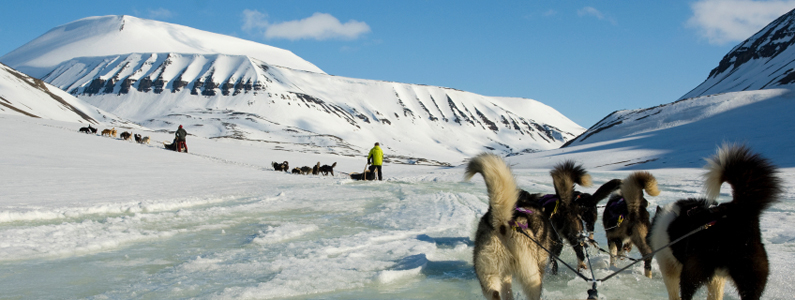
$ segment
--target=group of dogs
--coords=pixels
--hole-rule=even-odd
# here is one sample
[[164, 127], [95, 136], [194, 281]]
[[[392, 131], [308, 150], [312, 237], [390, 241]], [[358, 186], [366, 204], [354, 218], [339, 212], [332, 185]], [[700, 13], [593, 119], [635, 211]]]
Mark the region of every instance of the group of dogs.
[[[150, 136], [143, 137], [139, 134], [134, 134], [124, 131], [119, 136], [124, 140], [130, 140], [132, 137], [138, 144], [150, 144]], [[114, 126], [112, 129], [106, 129], [102, 130], [101, 135], [111, 137], [117, 137], [117, 131]], [[86, 127], [79, 128], [79, 132], [90, 134], [95, 134], [98, 129], [93, 127], [90, 124]]]
[[310, 174], [314, 175], [318, 175], [322, 174], [324, 176], [331, 174], [331, 176], [334, 176], [334, 168], [338, 164], [335, 162], [331, 165], [323, 165], [321, 166], [319, 161], [314, 167], [305, 166], [298, 168], [299, 167], [294, 168], [290, 171], [288, 161], [281, 162], [283, 163], [272, 162], [272, 165], [275, 171], [279, 171], [290, 172], [293, 174], [297, 174], [306, 175]]
[[[482, 154], [470, 160], [466, 168], [466, 180], [479, 173], [485, 178], [490, 208], [481, 218], [476, 231], [473, 264], [484, 295], [487, 299], [512, 299], [512, 280], [517, 279], [528, 299], [540, 299], [543, 278], [547, 265], [551, 264], [551, 273], [558, 272], [555, 258], [561, 253], [564, 238], [574, 248], [580, 268], [585, 268], [583, 250], [584, 243], [593, 242], [593, 226], [597, 217], [597, 205], [600, 200], [610, 197], [602, 215], [612, 264], [634, 245], [643, 256], [645, 276], [651, 277], [652, 252], [656, 258], [670, 299], [691, 299], [699, 288], [706, 285], [709, 299], [722, 299], [726, 278], [733, 280], [741, 299], [759, 299], [764, 290], [769, 272], [767, 257], [761, 238], [759, 223], [761, 213], [778, 200], [782, 192], [782, 182], [770, 161], [752, 152], [745, 146], [723, 145], [708, 161], [705, 183], [706, 197], [681, 199], [662, 208], [658, 206], [651, 222], [645, 195], [655, 196], [660, 193], [654, 175], [644, 171], [634, 172], [624, 179], [615, 179], [603, 184], [593, 195], [576, 191], [575, 185], [586, 187], [591, 185], [591, 177], [582, 166], [569, 161], [558, 164], [550, 172], [555, 190], [555, 195], [532, 194], [518, 188], [509, 166], [498, 155]], [[724, 182], [732, 186], [732, 201], [719, 204], [716, 199]]]

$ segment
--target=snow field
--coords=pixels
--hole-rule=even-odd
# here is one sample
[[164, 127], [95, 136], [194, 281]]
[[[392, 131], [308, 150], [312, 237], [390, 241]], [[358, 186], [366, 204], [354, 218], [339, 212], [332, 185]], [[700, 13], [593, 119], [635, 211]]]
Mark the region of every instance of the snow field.
[[[384, 169], [386, 182], [358, 182], [347, 179], [342, 172], [355, 172], [364, 166], [365, 157], [346, 157], [273, 150], [262, 143], [233, 140], [210, 140], [189, 136], [190, 155], [163, 150], [158, 141], [171, 139], [168, 133], [153, 132], [153, 145], [142, 145], [117, 139], [78, 133], [79, 124], [0, 115], [0, 135], [14, 142], [0, 144], [0, 176], [6, 180], [0, 186], [0, 269], [3, 297], [45, 299], [106, 298], [295, 299], [437, 299], [441, 298], [482, 299], [481, 291], [471, 265], [472, 241], [477, 221], [487, 210], [486, 188], [480, 176], [462, 183], [463, 168], [387, 165]], [[790, 270], [795, 266], [795, 234], [790, 225], [795, 219], [795, 169], [783, 169], [786, 191], [782, 201], [762, 216], [763, 235], [771, 262], [771, 273], [765, 299], [787, 299], [795, 290]], [[641, 263], [599, 286], [600, 295], [607, 299], [657, 299], [667, 297], [656, 263], [651, 280], [643, 277]], [[701, 169], [652, 169], [663, 191], [659, 197], [648, 197], [652, 208], [681, 198], [701, 196]], [[544, 299], [581, 299], [590, 285], [563, 268], [558, 275], [545, 277]], [[335, 177], [293, 175], [271, 170], [269, 162], [288, 160], [291, 166], [338, 163]], [[531, 192], [548, 193], [553, 191], [547, 169], [514, 168], [519, 186]], [[589, 193], [611, 178], [624, 178], [629, 172], [593, 169], [594, 187], [578, 189]], [[608, 257], [589, 248], [598, 279], [617, 269], [608, 266]], [[598, 221], [595, 239], [605, 246], [604, 230]], [[577, 259], [567, 245], [562, 258], [571, 263]], [[737, 299], [735, 291], [728, 286], [725, 299]], [[727, 200], [730, 190], [725, 185], [719, 200]]]

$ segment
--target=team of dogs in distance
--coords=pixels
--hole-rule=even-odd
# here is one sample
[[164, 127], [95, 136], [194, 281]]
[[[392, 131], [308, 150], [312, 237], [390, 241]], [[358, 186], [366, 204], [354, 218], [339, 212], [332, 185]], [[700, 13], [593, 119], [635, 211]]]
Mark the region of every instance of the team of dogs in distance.
[[314, 167], [305, 166], [298, 168], [299, 167], [294, 168], [290, 171], [288, 161], [281, 162], [283, 163], [272, 162], [273, 170], [279, 171], [290, 172], [293, 174], [309, 175], [307, 174], [317, 175], [321, 174], [325, 176], [331, 174], [331, 176], [334, 176], [333, 168], [338, 164], [335, 162], [331, 165], [323, 165], [321, 166], [319, 161]]
[[[708, 161], [704, 178], [706, 197], [682, 199], [658, 209], [651, 222], [645, 195], [655, 196], [660, 193], [654, 175], [644, 171], [633, 172], [623, 180], [617, 179], [606, 182], [593, 195], [576, 191], [575, 186], [591, 186], [591, 177], [581, 165], [566, 161], [555, 166], [550, 173], [555, 191], [554, 195], [532, 194], [518, 188], [510, 169], [502, 158], [487, 153], [471, 158], [466, 167], [465, 179], [469, 179], [479, 172], [485, 180], [490, 208], [481, 218], [476, 230], [473, 263], [484, 297], [488, 299], [512, 299], [512, 280], [518, 281], [528, 299], [540, 299], [543, 277], [549, 263], [551, 273], [557, 272], [557, 263], [551, 256], [560, 254], [564, 240], [571, 244], [577, 256], [579, 269], [584, 269], [583, 243], [593, 243], [593, 226], [597, 217], [597, 202], [610, 197], [602, 215], [612, 264], [633, 246], [643, 255], [644, 275], [652, 278], [652, 252], [659, 250], [655, 255], [670, 299], [692, 299], [698, 289], [706, 285], [708, 299], [723, 299], [726, 278], [733, 282], [741, 299], [759, 299], [764, 291], [769, 273], [768, 262], [759, 227], [760, 214], [778, 200], [782, 192], [782, 182], [770, 161], [754, 153], [745, 146], [723, 145]], [[716, 201], [724, 181], [732, 187], [732, 201], [721, 203]]]
[[[124, 140], [130, 140], [132, 137], [138, 144], [150, 144], [150, 137], [148, 136], [143, 137], [139, 134], [133, 134], [129, 132], [125, 131], [118, 135], [120, 137]], [[102, 130], [101, 135], [111, 137], [117, 138], [117, 131], [114, 126], [112, 129], [106, 129]], [[98, 129], [93, 127], [90, 124], [86, 127], [79, 128], [79, 132], [90, 134], [96, 134]]]

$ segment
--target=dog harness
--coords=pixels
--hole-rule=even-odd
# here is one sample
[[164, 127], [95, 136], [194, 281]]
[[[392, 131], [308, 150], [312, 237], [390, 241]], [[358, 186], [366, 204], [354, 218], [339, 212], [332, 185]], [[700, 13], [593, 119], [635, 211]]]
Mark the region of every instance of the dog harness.
[[554, 207], [550, 216], [551, 217], [557, 212], [559, 204], [559, 198], [554, 194], [547, 194], [538, 199], [538, 204], [546, 210], [548, 206], [552, 206], [553, 201], [554, 203]]
[[[512, 220], [508, 222], [512, 229], [517, 230], [520, 228], [526, 230], [528, 229], [528, 224], [526, 223], [522, 223], [514, 221], [516, 220]], [[520, 207], [516, 207], [515, 210], [526, 215], [529, 215], [534, 213], [534, 211], [526, 208]]]
[[620, 198], [620, 199], [612, 203], [605, 208], [604, 214], [608, 216], [608, 221], [615, 221], [616, 225], [608, 229], [620, 227], [624, 219], [626, 214], [628, 213], [628, 209], [624, 198]]

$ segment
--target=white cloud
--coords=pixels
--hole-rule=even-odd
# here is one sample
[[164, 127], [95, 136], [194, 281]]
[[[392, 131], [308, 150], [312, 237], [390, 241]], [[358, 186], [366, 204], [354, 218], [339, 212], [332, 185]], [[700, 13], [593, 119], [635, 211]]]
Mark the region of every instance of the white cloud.
[[256, 10], [251, 10], [245, 9], [243, 12], [243, 23], [242, 29], [246, 31], [265, 29], [269, 24], [267, 20], [267, 14], [262, 13]]
[[167, 19], [172, 18], [173, 14], [170, 10], [163, 8], [159, 8], [154, 10], [153, 9], [149, 9], [147, 10], [147, 14], [148, 18], [153, 19]]
[[795, 1], [791, 0], [757, 1], [749, 0], [701, 0], [690, 4], [694, 14], [687, 22], [687, 26], [695, 28], [701, 36], [705, 38], [712, 44], [721, 45], [732, 42], [742, 41], [748, 38], [782, 15], [795, 8]]
[[355, 39], [371, 31], [370, 27], [364, 22], [350, 20], [344, 24], [332, 15], [324, 13], [316, 13], [306, 19], [282, 22], [280, 23], [271, 23], [267, 21], [267, 15], [258, 11], [245, 9], [243, 13], [243, 29], [247, 31], [256, 30], [263, 31], [264, 38], [271, 39], [275, 39], [279, 38], [292, 40], [309, 39], [321, 40], [336, 39], [343, 39], [350, 40]]
[[609, 17], [608, 17], [603, 13], [597, 9], [593, 7], [587, 6], [577, 11], [577, 12], [580, 17], [585, 16], [589, 16], [596, 17], [598, 20], [607, 21], [616, 26], [617, 22], [613, 19]]

